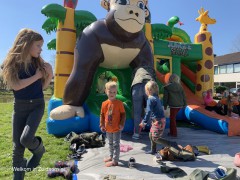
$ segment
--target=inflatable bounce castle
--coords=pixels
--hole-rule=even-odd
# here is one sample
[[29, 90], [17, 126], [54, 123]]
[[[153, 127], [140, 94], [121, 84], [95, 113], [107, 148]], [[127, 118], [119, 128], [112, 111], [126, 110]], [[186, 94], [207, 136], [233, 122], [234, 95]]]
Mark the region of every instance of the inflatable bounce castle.
[[[107, 32], [107, 28], [103, 28], [104, 20], [98, 21], [96, 17], [90, 12], [82, 10], [75, 10], [77, 4], [77, 0], [64, 0], [64, 6], [56, 4], [50, 4], [43, 7], [41, 13], [48, 17], [42, 28], [48, 32], [56, 31], [56, 40], [52, 40], [48, 45], [48, 49], [56, 49], [55, 73], [54, 84], [54, 94], [49, 103], [48, 110], [47, 129], [48, 133], [58, 136], [63, 136], [72, 131], [79, 133], [87, 131], [93, 131], [100, 132], [99, 125], [99, 118], [101, 103], [108, 98], [104, 92], [104, 83], [110, 80], [117, 81], [119, 86], [118, 91], [117, 98], [123, 101], [127, 115], [124, 131], [133, 132], [131, 92], [131, 78], [132, 70], [128, 64], [128, 60], [147, 54], [146, 52], [136, 51], [138, 43], [133, 37], [135, 35], [143, 32], [150, 45], [154, 60], [154, 65], [161, 95], [163, 87], [167, 80], [170, 74], [175, 73], [181, 77], [183, 87], [187, 96], [188, 106], [178, 113], [178, 119], [190, 121], [199, 125], [209, 130], [230, 135], [231, 136], [240, 135], [240, 123], [232, 118], [218, 115], [206, 110], [203, 105], [202, 97], [202, 93], [209, 89], [213, 89], [214, 61], [212, 40], [212, 36], [208, 29], [208, 24], [215, 24], [216, 20], [209, 17], [209, 12], [202, 8], [198, 11], [199, 15], [196, 19], [200, 24], [200, 30], [195, 36], [195, 43], [191, 42], [190, 38], [184, 30], [173, 26], [180, 22], [179, 17], [175, 16], [169, 19], [167, 25], [159, 23], [157, 24], [151, 24], [151, 15], [148, 6], [148, 1], [145, 0], [141, 3], [135, 3], [135, 0], [131, 0], [130, 5], [118, 4], [118, 1], [112, 1], [102, 0], [101, 4], [107, 11], [105, 24], [115, 23], [113, 27], [119, 26], [123, 29], [124, 33], [120, 34], [116, 29], [110, 28], [110, 32]], [[57, 117], [50, 116], [51, 112], [56, 108], [61, 108], [64, 102], [73, 102], [81, 101], [83, 109], [68, 110], [65, 106], [64, 110], [69, 115], [61, 114], [61, 109]], [[117, 20], [118, 15], [120, 17], [134, 16], [136, 18], [134, 22], [122, 22]], [[127, 6], [131, 9], [128, 15], [124, 14], [124, 10]], [[120, 45], [113, 38], [128, 42]], [[96, 28], [99, 33], [91, 34]], [[104, 55], [104, 62], [101, 58], [102, 52]], [[129, 38], [123, 40], [126, 35]], [[79, 38], [76, 45], [77, 36]], [[112, 20], [113, 17], [117, 18]]]

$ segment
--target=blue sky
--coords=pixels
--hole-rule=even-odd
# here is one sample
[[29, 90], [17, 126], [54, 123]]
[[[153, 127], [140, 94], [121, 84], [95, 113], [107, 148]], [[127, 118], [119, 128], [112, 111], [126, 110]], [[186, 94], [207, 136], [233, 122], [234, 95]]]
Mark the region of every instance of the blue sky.
[[[239, 48], [240, 46], [240, 34], [239, 21], [240, 13], [239, 9], [240, 5], [240, 0], [166, 0], [149, 0], [150, 6], [150, 10], [152, 14], [152, 23], [166, 23], [171, 16], [179, 16], [184, 25], [180, 27], [188, 33], [192, 41], [194, 42], [194, 36], [199, 30], [201, 24], [194, 19], [198, 17], [198, 10], [202, 7], [207, 10], [209, 10], [209, 16], [217, 20], [216, 24], [208, 26], [208, 30], [212, 33], [214, 54], [221, 55], [227, 54], [233, 52], [236, 42], [239, 42]], [[12, 45], [15, 38], [19, 30], [26, 27], [34, 29], [43, 35], [45, 42], [43, 48], [42, 57], [49, 62], [54, 62], [55, 51], [47, 49], [46, 45], [49, 40], [53, 39], [56, 35], [55, 33], [47, 34], [41, 27], [46, 18], [41, 12], [42, 7], [48, 4], [55, 3], [63, 5], [63, 0], [10, 0], [8, 1], [2, 1], [0, 8], [0, 20], [1, 24], [0, 33], [0, 64], [1, 64], [9, 49]], [[77, 10], [87, 10], [91, 12], [99, 19], [104, 18], [107, 12], [100, 6], [100, 0], [78, 0]]]

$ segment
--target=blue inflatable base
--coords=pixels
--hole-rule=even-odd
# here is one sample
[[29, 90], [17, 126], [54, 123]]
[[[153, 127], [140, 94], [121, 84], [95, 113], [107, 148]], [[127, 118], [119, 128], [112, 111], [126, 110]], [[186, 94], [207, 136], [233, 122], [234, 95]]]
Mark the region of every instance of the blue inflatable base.
[[225, 121], [219, 119], [213, 118], [201, 113], [196, 110], [193, 109], [188, 106], [186, 106], [184, 113], [185, 111], [186, 120], [197, 124], [206, 129], [212, 131], [223, 134], [228, 134], [228, 123]]
[[[86, 132], [101, 132], [99, 125], [100, 118], [94, 114], [90, 112], [90, 111], [86, 104], [85, 103], [83, 107], [85, 112], [85, 117], [83, 118], [77, 117], [73, 117], [68, 119], [62, 120], [56, 120], [52, 119], [49, 117], [51, 110], [52, 110], [57, 107], [62, 105], [62, 99], [51, 98], [49, 101], [48, 108], [48, 119], [46, 120], [47, 132], [56, 136], [65, 136], [72, 131], [79, 134], [79, 133]], [[123, 132], [133, 132], [134, 126], [133, 120], [131, 119], [127, 119], [124, 127]]]

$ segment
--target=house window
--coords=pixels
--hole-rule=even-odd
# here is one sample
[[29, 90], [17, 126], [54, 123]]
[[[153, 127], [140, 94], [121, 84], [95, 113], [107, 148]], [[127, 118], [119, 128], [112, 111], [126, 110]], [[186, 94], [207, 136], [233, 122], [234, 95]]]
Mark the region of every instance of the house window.
[[227, 73], [233, 73], [233, 64], [229, 64], [228, 66], [227, 64]]
[[223, 65], [219, 66], [219, 74], [225, 74], [226, 72], [227, 65], [226, 67], [226, 65]]
[[239, 73], [240, 71], [240, 64], [234, 64], [234, 73]]
[[214, 66], [214, 74], [216, 74], [217, 76], [218, 72], [218, 66]]

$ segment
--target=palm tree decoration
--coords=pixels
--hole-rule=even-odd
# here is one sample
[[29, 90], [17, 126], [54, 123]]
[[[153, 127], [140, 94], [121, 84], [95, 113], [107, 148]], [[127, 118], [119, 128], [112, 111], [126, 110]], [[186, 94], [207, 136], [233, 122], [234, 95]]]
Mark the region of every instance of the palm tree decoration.
[[56, 39], [51, 40], [47, 45], [49, 49], [56, 49], [55, 71], [54, 90], [54, 98], [62, 98], [66, 82], [72, 70], [74, 57], [74, 49], [76, 41], [76, 38], [84, 28], [93, 22], [97, 20], [93, 14], [88, 11], [80, 10], [75, 10], [78, 0], [64, 0], [64, 6], [57, 4], [51, 4], [47, 5], [42, 8], [41, 13], [48, 17], [48, 18], [41, 27], [48, 33], [53, 32], [51, 31], [57, 32]]

